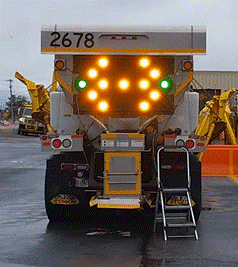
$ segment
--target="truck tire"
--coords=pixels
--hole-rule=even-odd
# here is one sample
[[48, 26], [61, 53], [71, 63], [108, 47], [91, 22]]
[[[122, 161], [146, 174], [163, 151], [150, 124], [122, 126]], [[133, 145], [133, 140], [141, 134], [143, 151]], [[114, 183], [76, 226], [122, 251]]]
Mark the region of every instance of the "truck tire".
[[[90, 207], [89, 206], [89, 202], [90, 196], [85, 192], [84, 188], [69, 187], [66, 182], [68, 178], [63, 176], [60, 167], [61, 163], [66, 161], [66, 158], [61, 155], [55, 155], [47, 161], [47, 166], [45, 178], [45, 203], [46, 213], [50, 221], [57, 222], [61, 221], [63, 222], [68, 221], [72, 221], [85, 220], [89, 212]], [[80, 202], [76, 205], [70, 205], [54, 204], [50, 202], [60, 194], [62, 194], [73, 196]]]
[[191, 197], [195, 204], [193, 207], [193, 210], [196, 223], [197, 222], [199, 218], [201, 211], [202, 192], [201, 181], [201, 163], [195, 155], [190, 155], [190, 165], [191, 185]]
[[22, 135], [23, 133], [21, 125], [19, 125], [18, 132], [19, 135]]
[[23, 124], [19, 124], [18, 133], [19, 135], [23, 135], [25, 129], [25, 125]]

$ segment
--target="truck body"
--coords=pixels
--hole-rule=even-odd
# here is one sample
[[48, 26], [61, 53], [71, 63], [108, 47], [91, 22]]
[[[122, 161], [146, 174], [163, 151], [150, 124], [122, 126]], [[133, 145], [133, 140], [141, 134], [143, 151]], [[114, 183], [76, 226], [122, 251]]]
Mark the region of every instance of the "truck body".
[[27, 135], [28, 133], [37, 134], [44, 134], [46, 131], [45, 126], [41, 123], [32, 118], [32, 104], [23, 104], [23, 107], [19, 108], [18, 113], [20, 117], [19, 119], [18, 134], [22, 134]]
[[[47, 162], [45, 188], [45, 201], [48, 218], [52, 221], [91, 217], [96, 210], [137, 210], [143, 213], [155, 216], [155, 226], [156, 226], [158, 210], [164, 210], [163, 202], [172, 203], [173, 209], [178, 208], [185, 202], [192, 212], [193, 226], [198, 219], [201, 209], [201, 165], [196, 155], [205, 150], [205, 138], [194, 134], [198, 121], [198, 94], [189, 91], [189, 85], [193, 78], [193, 54], [206, 54], [206, 34], [203, 28], [186, 27], [182, 28], [157, 28], [127, 29], [111, 28], [107, 30], [72, 28], [54, 29], [51, 27], [42, 29], [41, 38], [41, 53], [55, 53], [55, 67], [52, 91], [50, 95], [50, 126], [55, 130], [41, 137], [42, 151], [51, 151], [55, 152]], [[162, 212], [164, 227], [167, 228], [165, 212]], [[159, 193], [171, 192], [164, 198], [159, 198]], [[185, 188], [189, 195], [183, 196], [181, 192]]]

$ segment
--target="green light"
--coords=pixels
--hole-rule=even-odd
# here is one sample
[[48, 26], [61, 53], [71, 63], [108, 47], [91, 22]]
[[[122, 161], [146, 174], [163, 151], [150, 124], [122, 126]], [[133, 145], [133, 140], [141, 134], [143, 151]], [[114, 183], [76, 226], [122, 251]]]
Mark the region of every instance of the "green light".
[[172, 82], [169, 78], [165, 78], [163, 79], [159, 82], [159, 84], [160, 88], [165, 91], [169, 91], [172, 87]]
[[76, 81], [76, 87], [80, 90], [82, 90], [86, 88], [87, 86], [87, 82], [85, 80], [81, 79], [77, 80]]

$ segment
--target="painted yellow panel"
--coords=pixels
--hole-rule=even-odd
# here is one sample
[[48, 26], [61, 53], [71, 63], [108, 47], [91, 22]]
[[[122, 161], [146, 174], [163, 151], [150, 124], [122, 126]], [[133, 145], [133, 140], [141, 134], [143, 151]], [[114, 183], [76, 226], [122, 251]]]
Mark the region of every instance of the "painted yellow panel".
[[[141, 162], [140, 156], [140, 152], [106, 152], [104, 161], [105, 163], [105, 170], [104, 189], [104, 194], [107, 195], [128, 195], [132, 194], [133, 195], [137, 195], [141, 194], [141, 167], [140, 160]], [[108, 178], [109, 180], [108, 174], [110, 171], [110, 158], [113, 157], [123, 157], [125, 156], [134, 157], [136, 158], [135, 171], [137, 174], [136, 190], [110, 190], [109, 185]]]

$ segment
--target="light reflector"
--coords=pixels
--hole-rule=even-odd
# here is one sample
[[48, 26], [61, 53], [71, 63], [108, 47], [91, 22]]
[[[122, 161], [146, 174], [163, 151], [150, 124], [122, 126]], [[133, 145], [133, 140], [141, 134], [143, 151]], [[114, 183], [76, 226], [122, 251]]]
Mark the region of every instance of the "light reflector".
[[193, 65], [191, 61], [187, 60], [183, 61], [183, 70], [191, 70], [193, 67]]
[[60, 59], [58, 60], [56, 60], [55, 63], [55, 68], [59, 70], [64, 70], [65, 68], [65, 61]]

